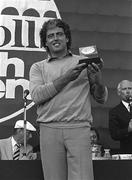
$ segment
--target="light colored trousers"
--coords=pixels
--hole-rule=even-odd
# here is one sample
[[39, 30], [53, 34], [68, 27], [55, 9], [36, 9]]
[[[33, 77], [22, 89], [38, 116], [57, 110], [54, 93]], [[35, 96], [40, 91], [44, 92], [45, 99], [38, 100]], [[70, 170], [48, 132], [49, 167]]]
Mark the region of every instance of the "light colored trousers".
[[40, 144], [41, 156], [42, 164], [44, 175], [44, 180], [93, 180], [93, 172], [92, 157], [91, 153], [90, 136], [90, 128], [88, 127], [74, 128], [53, 128], [47, 127], [42, 124], [40, 124]]

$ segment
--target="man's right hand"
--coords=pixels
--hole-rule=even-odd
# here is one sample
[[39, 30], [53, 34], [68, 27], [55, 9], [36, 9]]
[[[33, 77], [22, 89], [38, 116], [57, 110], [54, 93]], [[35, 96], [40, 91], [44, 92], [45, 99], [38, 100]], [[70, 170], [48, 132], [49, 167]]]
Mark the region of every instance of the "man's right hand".
[[128, 126], [128, 132], [131, 132], [132, 130], [132, 119], [131, 119]]
[[66, 76], [67, 79], [69, 79], [69, 81], [72, 81], [78, 78], [78, 77], [82, 71], [83, 70], [86, 68], [86, 64], [85, 63], [79, 64], [78, 64], [73, 68], [70, 69], [63, 75]]
[[64, 74], [60, 77], [55, 80], [54, 81], [53, 83], [57, 91], [60, 92], [69, 82], [73, 81], [78, 78], [78, 77], [82, 71], [83, 70], [86, 68], [86, 64], [84, 63], [80, 64], [78, 64], [73, 68], [70, 69]]

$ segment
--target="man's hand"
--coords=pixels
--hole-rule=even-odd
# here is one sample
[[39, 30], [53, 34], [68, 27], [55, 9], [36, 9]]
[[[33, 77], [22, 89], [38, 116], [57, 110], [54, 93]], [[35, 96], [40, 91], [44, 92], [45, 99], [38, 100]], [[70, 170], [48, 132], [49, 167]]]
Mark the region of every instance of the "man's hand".
[[100, 67], [97, 64], [93, 63], [90, 65], [88, 65], [87, 72], [90, 85], [90, 91], [94, 98], [97, 102], [102, 104], [105, 103], [108, 97], [108, 91], [104, 84], [103, 85], [102, 74]]
[[128, 126], [128, 132], [131, 132], [132, 130], [132, 119], [131, 119]]
[[101, 84], [102, 82], [102, 74], [100, 69], [98, 65], [94, 63], [90, 64], [92, 65], [89, 64], [87, 68], [87, 73], [91, 84]]
[[30, 160], [36, 160], [37, 158], [37, 153], [29, 153], [28, 158]]
[[60, 92], [69, 82], [73, 81], [78, 78], [78, 77], [82, 71], [83, 70], [86, 68], [86, 64], [84, 63], [80, 64], [78, 64], [73, 68], [69, 69], [65, 74], [53, 81], [53, 83], [57, 91]]
[[20, 160], [29, 160], [29, 158], [25, 155], [23, 155]]
[[20, 160], [36, 160], [37, 158], [37, 153], [31, 153], [33, 152], [29, 153], [28, 155], [23, 155]]
[[84, 63], [80, 64], [78, 64], [73, 68], [69, 69], [65, 74], [65, 76], [68, 80], [69, 78], [69, 81], [72, 81], [78, 78], [78, 77], [82, 71], [83, 70], [86, 68], [86, 64]]

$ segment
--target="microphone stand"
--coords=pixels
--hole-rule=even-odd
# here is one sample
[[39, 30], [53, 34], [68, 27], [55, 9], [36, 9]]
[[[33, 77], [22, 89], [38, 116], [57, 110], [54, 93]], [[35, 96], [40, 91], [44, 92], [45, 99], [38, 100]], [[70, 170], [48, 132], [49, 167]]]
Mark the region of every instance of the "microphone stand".
[[26, 143], [27, 145], [26, 140], [26, 122], [27, 124], [26, 119], [26, 111], [27, 103], [27, 99], [25, 95], [24, 100], [24, 151], [23, 155], [26, 156]]

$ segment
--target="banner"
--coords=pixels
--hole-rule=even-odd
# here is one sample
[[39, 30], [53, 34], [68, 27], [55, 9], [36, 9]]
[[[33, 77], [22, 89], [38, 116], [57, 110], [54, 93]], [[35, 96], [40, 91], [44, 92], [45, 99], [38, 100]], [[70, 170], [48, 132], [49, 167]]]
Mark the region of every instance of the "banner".
[[[26, 89], [29, 89], [29, 71], [31, 66], [34, 62], [39, 61], [45, 58], [45, 50], [40, 47], [39, 31], [43, 23], [47, 20], [51, 18], [60, 18], [60, 15], [55, 3], [53, 0], [0, 0], [0, 61], [0, 124], [7, 121], [14, 120], [23, 119], [23, 110], [24, 112], [23, 103], [23, 94]], [[27, 104], [27, 114], [30, 121], [35, 121], [34, 116], [32, 116], [36, 113], [32, 109], [34, 105], [31, 99], [30, 95], [27, 96], [28, 101]]]

